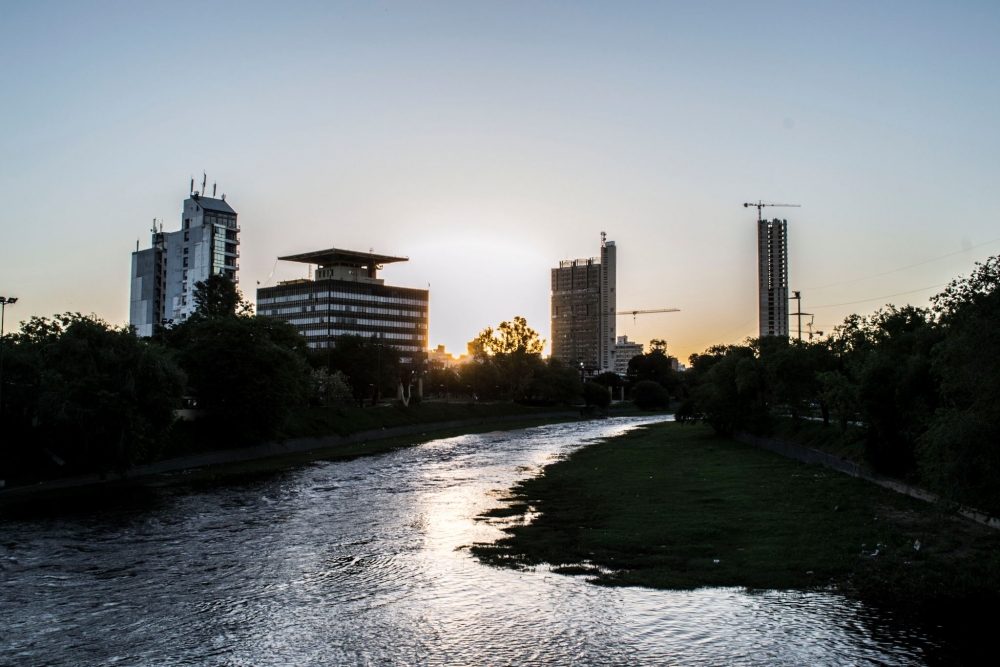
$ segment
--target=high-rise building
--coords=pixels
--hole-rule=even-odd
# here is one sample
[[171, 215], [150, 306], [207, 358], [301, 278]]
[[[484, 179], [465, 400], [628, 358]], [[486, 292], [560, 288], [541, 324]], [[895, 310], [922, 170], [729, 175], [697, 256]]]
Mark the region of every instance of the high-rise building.
[[150, 248], [132, 253], [130, 321], [140, 336], [152, 336], [154, 326], [161, 323], [180, 322], [191, 316], [195, 307], [193, 296], [194, 285], [214, 274], [223, 275], [238, 283], [239, 231], [236, 212], [225, 200], [225, 195], [220, 199], [204, 197], [193, 191], [191, 196], [184, 202], [181, 229], [173, 232], [164, 232], [154, 224]]
[[330, 249], [280, 257], [280, 260], [316, 265], [315, 278], [284, 281], [275, 286], [257, 288], [257, 314], [289, 322], [306, 338], [310, 347], [323, 348], [336, 345], [337, 336], [356, 335], [368, 338], [375, 337], [400, 351], [403, 364], [422, 365], [427, 358], [429, 290], [388, 286], [376, 274], [385, 264], [408, 261], [407, 258], [334, 248]]
[[614, 241], [607, 241], [603, 232], [600, 257], [561, 261], [558, 267], [551, 270], [551, 334], [552, 356], [574, 367], [581, 367], [592, 373], [615, 371], [616, 249]]
[[770, 220], [758, 220], [759, 295], [759, 328], [760, 336], [789, 336], [788, 288], [787, 221], [776, 219]]

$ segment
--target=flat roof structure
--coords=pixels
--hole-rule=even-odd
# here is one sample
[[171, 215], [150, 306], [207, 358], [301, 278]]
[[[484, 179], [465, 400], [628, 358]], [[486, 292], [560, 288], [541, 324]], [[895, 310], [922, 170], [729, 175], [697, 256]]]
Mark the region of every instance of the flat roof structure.
[[320, 266], [368, 266], [372, 264], [381, 265], [408, 261], [408, 257], [399, 257], [345, 249], [331, 248], [329, 249], [279, 257], [278, 260], [312, 264], [316, 264]]

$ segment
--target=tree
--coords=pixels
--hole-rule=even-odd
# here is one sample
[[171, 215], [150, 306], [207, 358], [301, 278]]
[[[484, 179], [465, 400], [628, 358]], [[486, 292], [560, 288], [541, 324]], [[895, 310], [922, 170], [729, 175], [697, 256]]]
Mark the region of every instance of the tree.
[[9, 390], [5, 395], [3, 422], [8, 431], [7, 443], [16, 443], [14, 450], [4, 447], [4, 468], [15, 473], [30, 474], [60, 460], [76, 471], [124, 471], [136, 463], [158, 457], [180, 401], [185, 382], [184, 374], [161, 346], [138, 338], [130, 327], [115, 327], [93, 316], [69, 313], [51, 319], [34, 317], [22, 324], [20, 333], [13, 335], [8, 366]]
[[481, 332], [476, 340], [481, 346], [483, 351], [492, 356], [500, 354], [513, 354], [540, 355], [544, 347], [544, 340], [540, 339], [539, 334], [528, 326], [525, 318], [516, 315], [511, 322], [503, 321], [495, 331], [489, 326]]
[[470, 350], [473, 354], [473, 362], [490, 365], [496, 370], [496, 377], [501, 397], [511, 400], [522, 395], [530, 382], [533, 373], [539, 366], [544, 345], [537, 332], [530, 328], [524, 317], [515, 317], [512, 322], [503, 321], [495, 331], [489, 327], [483, 330], [470, 346]]
[[648, 410], [669, 407], [670, 397], [666, 390], [657, 382], [648, 380], [637, 383], [633, 390], [633, 399], [637, 407], [644, 410]]
[[197, 283], [194, 294], [196, 309], [194, 316], [164, 333], [186, 374], [199, 406], [207, 412], [209, 422], [219, 437], [231, 438], [235, 442], [255, 442], [274, 437], [295, 408], [306, 404], [312, 389], [311, 373], [306, 363], [307, 345], [302, 336], [289, 324], [266, 317], [254, 317], [233, 282], [221, 276], [212, 276], [208, 280]]
[[193, 294], [195, 305], [195, 316], [204, 318], [221, 317], [232, 315], [248, 316], [253, 314], [253, 306], [245, 300], [233, 281], [223, 275], [212, 274], [206, 280], [197, 282]]
[[534, 404], [555, 405], [569, 405], [578, 400], [583, 391], [583, 386], [578, 373], [575, 369], [564, 364], [558, 359], [550, 357], [536, 366], [522, 397], [526, 401]]
[[[943, 336], [931, 311], [911, 306], [898, 308], [891, 305], [867, 317], [851, 316], [833, 332], [832, 347], [841, 353], [842, 373], [851, 385], [859, 419], [865, 432], [865, 457], [880, 473], [902, 475], [916, 466], [916, 441], [927, 429], [938, 405], [938, 388], [931, 366], [931, 351]], [[837, 386], [827, 377], [827, 386]]]
[[931, 370], [940, 390], [940, 403], [927, 431], [918, 437], [917, 452], [924, 480], [953, 499], [995, 512], [1000, 511], [1000, 258], [994, 257], [978, 265], [970, 276], [953, 281], [944, 291], [933, 298], [933, 311], [939, 319], [942, 337], [931, 353]]
[[611, 402], [611, 397], [609, 388], [601, 384], [594, 382], [588, 382], [583, 384], [583, 395], [587, 406], [593, 406], [603, 409], [608, 407]]
[[433, 368], [428, 372], [425, 392], [436, 394], [443, 397], [453, 394], [458, 394], [462, 393], [463, 387], [463, 383], [458, 371], [453, 368]]
[[616, 372], [606, 371], [594, 377], [592, 381], [596, 383], [604, 386], [610, 389], [616, 390], [623, 385], [623, 380]]
[[324, 355], [331, 367], [343, 371], [347, 376], [354, 397], [360, 407], [367, 397], [375, 405], [385, 392], [394, 392], [400, 380], [401, 364], [399, 352], [391, 346], [384, 344], [380, 338], [355, 335], [344, 335], [336, 338], [334, 347], [328, 349]]
[[650, 349], [648, 353], [634, 356], [629, 360], [627, 374], [628, 380], [632, 385], [644, 381], [654, 381], [659, 383], [672, 395], [676, 396], [680, 393], [681, 383], [677, 373], [672, 366], [672, 358], [666, 355], [666, 341], [659, 339], [653, 339], [650, 343]]
[[715, 346], [703, 353], [690, 356], [689, 396], [683, 402], [677, 412], [677, 421], [686, 422], [704, 421], [720, 434], [729, 435], [738, 430], [760, 433], [768, 432], [771, 422], [769, 392], [766, 369], [759, 358], [759, 345], [756, 339], [745, 345]]

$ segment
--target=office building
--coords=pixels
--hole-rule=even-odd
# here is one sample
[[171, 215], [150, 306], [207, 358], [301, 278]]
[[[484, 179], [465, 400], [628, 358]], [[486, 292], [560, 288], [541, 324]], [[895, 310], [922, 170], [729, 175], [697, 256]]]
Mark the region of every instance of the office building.
[[574, 367], [582, 367], [591, 374], [616, 370], [616, 362], [616, 247], [614, 241], [608, 241], [602, 231], [600, 257], [561, 261], [558, 268], [551, 269], [551, 334], [552, 356]]
[[368, 338], [375, 337], [399, 350], [404, 364], [422, 366], [425, 361], [428, 344], [429, 290], [389, 286], [376, 273], [387, 264], [408, 261], [407, 258], [334, 248], [302, 254], [280, 257], [280, 260], [316, 265], [315, 278], [284, 281], [275, 286], [257, 288], [257, 314], [289, 322], [306, 338], [311, 348], [335, 347], [338, 336], [356, 335]]
[[760, 336], [789, 336], [788, 287], [787, 220], [758, 220], [759, 295], [759, 328]]
[[615, 371], [619, 376], [624, 377], [627, 375], [629, 361], [634, 357], [642, 355], [644, 350], [643, 344], [633, 341], [629, 341], [627, 335], [617, 337], [616, 343], [615, 366]]
[[238, 283], [239, 231], [236, 212], [225, 200], [225, 195], [220, 199], [204, 197], [194, 190], [192, 181], [192, 193], [183, 206], [180, 231], [166, 232], [154, 221], [150, 248], [136, 251], [132, 255], [131, 277], [130, 322], [140, 336], [151, 336], [155, 325], [182, 321], [190, 317], [195, 308], [193, 293], [195, 284], [214, 274], [223, 275]]

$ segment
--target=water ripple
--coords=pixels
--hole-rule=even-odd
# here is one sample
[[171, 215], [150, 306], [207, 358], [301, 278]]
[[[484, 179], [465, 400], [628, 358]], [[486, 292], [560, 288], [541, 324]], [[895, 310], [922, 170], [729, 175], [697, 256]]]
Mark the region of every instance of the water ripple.
[[862, 605], [833, 594], [776, 592], [750, 595], [732, 588], [677, 592], [599, 587], [540, 568], [531, 572], [501, 570], [478, 564], [461, 546], [497, 537], [498, 527], [473, 518], [496, 504], [512, 484], [594, 438], [617, 434], [645, 421], [636, 417], [440, 439], [420, 446], [352, 461], [313, 464], [258, 480], [206, 490], [165, 491], [151, 507], [101, 512], [88, 517], [9, 522], [0, 527], [0, 665], [384, 665], [639, 665], [900, 665], [923, 664], [933, 640]]

